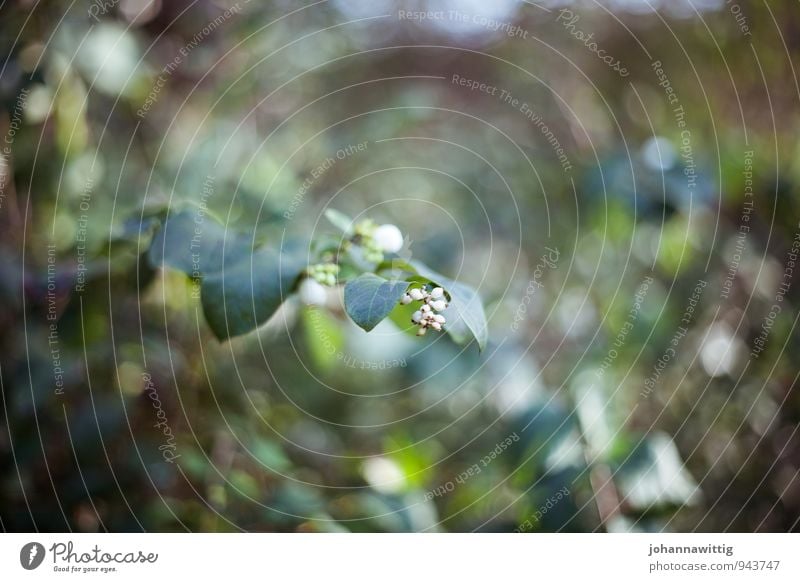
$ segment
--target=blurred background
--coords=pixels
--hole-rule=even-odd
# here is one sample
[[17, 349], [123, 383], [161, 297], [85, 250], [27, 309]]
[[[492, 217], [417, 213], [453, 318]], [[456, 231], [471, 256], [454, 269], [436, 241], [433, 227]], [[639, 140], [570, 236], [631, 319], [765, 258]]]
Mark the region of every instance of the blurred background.
[[[798, 357], [800, 202], [798, 154], [800, 19], [797, 3], [752, 0], [425, 1], [96, 0], [82, 3], [9, 0], [0, 4], [0, 382], [0, 526], [6, 531], [797, 531], [800, 520]], [[289, 300], [276, 323], [229, 342], [217, 342], [205, 323], [191, 281], [183, 273], [151, 265], [145, 255], [164, 211], [200, 204], [232, 230], [279, 248], [287, 239], [336, 231], [321, 217], [327, 208], [398, 225], [407, 236], [406, 254], [480, 290], [489, 321], [490, 343], [484, 351], [432, 337], [416, 340], [386, 322], [368, 335], [347, 321], [338, 302], [312, 312]]]

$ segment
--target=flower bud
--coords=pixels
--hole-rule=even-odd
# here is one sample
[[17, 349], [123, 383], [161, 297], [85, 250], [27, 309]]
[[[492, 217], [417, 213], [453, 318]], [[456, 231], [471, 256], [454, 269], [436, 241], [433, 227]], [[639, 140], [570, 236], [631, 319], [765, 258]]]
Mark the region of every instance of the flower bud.
[[383, 251], [395, 253], [402, 249], [403, 245], [403, 237], [402, 233], [398, 227], [392, 224], [384, 224], [375, 229], [373, 234], [373, 238], [376, 243]]
[[303, 303], [307, 305], [323, 305], [326, 303], [327, 295], [325, 288], [313, 278], [305, 278], [302, 282], [299, 288], [299, 294]]

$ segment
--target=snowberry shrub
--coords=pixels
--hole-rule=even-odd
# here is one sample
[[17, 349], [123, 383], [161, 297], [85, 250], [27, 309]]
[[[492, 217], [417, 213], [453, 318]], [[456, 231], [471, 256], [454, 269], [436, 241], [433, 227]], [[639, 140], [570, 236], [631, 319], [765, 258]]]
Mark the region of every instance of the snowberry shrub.
[[221, 340], [247, 333], [269, 320], [284, 302], [295, 298], [305, 305], [323, 309], [333, 297], [329, 290], [344, 286], [344, 312], [367, 333], [385, 318], [415, 330], [417, 335], [423, 335], [429, 330], [448, 333], [456, 343], [465, 344], [474, 339], [482, 351], [488, 339], [487, 325], [480, 297], [471, 287], [444, 277], [417, 261], [404, 260], [396, 254], [405, 246], [401, 229], [392, 224], [378, 225], [369, 218], [358, 222], [335, 210], [326, 211], [327, 219], [342, 232], [338, 235], [324, 234], [309, 242], [289, 241], [276, 248], [270, 245], [256, 245], [251, 237], [231, 231], [209, 216], [198, 222], [191, 209], [164, 216], [160, 228], [153, 237], [148, 255], [151, 265], [171, 267], [187, 273], [199, 286], [204, 315], [213, 333]]

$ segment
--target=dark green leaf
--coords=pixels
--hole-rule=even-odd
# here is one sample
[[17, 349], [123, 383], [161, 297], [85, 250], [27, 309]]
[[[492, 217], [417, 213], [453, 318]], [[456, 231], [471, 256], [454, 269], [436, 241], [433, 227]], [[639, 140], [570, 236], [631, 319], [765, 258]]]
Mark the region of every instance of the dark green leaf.
[[370, 273], [366, 273], [350, 281], [346, 284], [344, 292], [345, 308], [348, 314], [357, 325], [366, 331], [370, 331], [393, 310], [410, 284], [406, 281], [394, 280], [388, 280]]
[[131, 218], [126, 220], [113, 228], [110, 238], [111, 242], [129, 242], [139, 244], [146, 246], [151, 238], [155, 229], [160, 221], [159, 217], [150, 216], [141, 218]]
[[164, 265], [195, 276], [222, 271], [225, 264], [229, 266], [248, 256], [252, 249], [251, 237], [233, 232], [207, 213], [199, 209], [181, 211], [170, 216], [155, 235], [148, 254], [149, 263], [153, 268]]
[[447, 321], [445, 328], [457, 343], [466, 343], [472, 335], [476, 340], [480, 351], [484, 349], [488, 340], [488, 328], [482, 303], [478, 294], [469, 286], [453, 281], [448, 281], [442, 284], [451, 296], [451, 300], [449, 306], [443, 313]]
[[201, 289], [201, 298], [205, 316], [214, 334], [220, 339], [225, 339], [250, 332], [268, 320], [291, 292], [297, 278], [306, 265], [306, 254], [288, 252], [278, 253], [270, 249], [262, 249], [233, 266], [204, 277]]

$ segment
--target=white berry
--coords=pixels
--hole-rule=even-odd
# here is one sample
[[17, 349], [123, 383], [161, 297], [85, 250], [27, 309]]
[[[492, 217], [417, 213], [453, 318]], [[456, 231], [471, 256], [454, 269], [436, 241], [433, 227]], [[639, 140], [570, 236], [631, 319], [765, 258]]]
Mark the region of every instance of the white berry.
[[435, 301], [444, 297], [444, 290], [440, 287], [436, 287], [431, 291], [430, 295]]
[[373, 234], [373, 238], [376, 243], [383, 251], [394, 253], [400, 251], [403, 246], [403, 237], [402, 233], [398, 227], [392, 224], [384, 224], [375, 229]]
[[442, 311], [447, 308], [447, 304], [446, 301], [440, 299], [438, 300], [432, 301], [430, 304], [433, 309], [437, 311]]
[[411, 303], [412, 299], [410, 295], [408, 294], [404, 294], [401, 299], [400, 303], [404, 305]]
[[419, 301], [423, 299], [423, 295], [421, 290], [417, 288], [414, 289], [413, 289], [409, 292], [409, 296], [414, 300]]
[[308, 305], [323, 305], [326, 303], [327, 295], [325, 287], [312, 278], [305, 278], [302, 282], [299, 288], [299, 294], [302, 302]]

